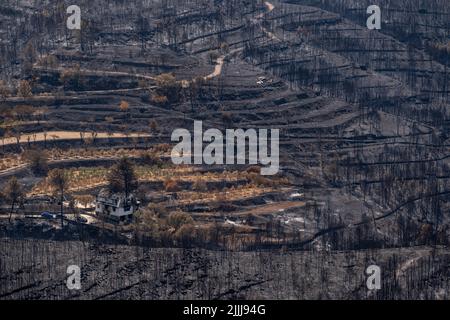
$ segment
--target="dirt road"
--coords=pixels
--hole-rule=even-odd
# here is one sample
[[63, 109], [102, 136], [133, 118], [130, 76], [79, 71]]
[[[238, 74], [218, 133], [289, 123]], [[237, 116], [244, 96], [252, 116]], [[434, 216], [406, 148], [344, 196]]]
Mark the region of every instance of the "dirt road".
[[[24, 143], [30, 141], [30, 143], [35, 142], [45, 141], [66, 140], [74, 140], [81, 139], [80, 132], [74, 131], [51, 131], [47, 132], [43, 132], [28, 134], [21, 135], [19, 139], [19, 143]], [[98, 132], [95, 137], [96, 139], [115, 138], [123, 138], [130, 137], [128, 138], [139, 137], [149, 137], [150, 135], [142, 133], [134, 133], [127, 135], [120, 133], [114, 133]], [[3, 140], [1, 144], [5, 145], [17, 144], [17, 140], [16, 137], [10, 137]], [[92, 133], [86, 132], [84, 138], [90, 138]]]

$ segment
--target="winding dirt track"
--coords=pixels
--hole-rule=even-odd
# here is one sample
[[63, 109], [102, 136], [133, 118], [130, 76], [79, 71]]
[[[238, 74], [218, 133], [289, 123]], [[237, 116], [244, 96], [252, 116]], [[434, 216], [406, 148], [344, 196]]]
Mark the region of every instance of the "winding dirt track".
[[204, 77], [205, 80], [209, 80], [219, 76], [222, 74], [224, 62], [227, 57], [232, 55], [243, 50], [243, 48], [239, 48], [229, 52], [228, 54], [223, 55], [216, 60], [216, 65], [214, 71], [210, 74]]
[[[142, 74], [133, 74], [126, 72], [108, 71], [82, 70], [83, 73], [87, 75], [110, 76], [128, 76], [137, 78], [142, 79], [155, 81], [155, 77]], [[221, 75], [223, 70], [223, 66], [227, 57], [232, 55], [238, 52], [243, 51], [243, 48], [239, 48], [221, 56], [217, 59], [214, 71], [208, 75], [204, 76], [204, 80], [209, 80], [217, 77]], [[119, 93], [137, 90], [141, 90], [144, 88], [134, 88], [132, 89], [125, 89], [107, 90], [95, 91], [90, 93], [101, 94]], [[276, 7], [271, 3], [267, 1], [264, 3], [267, 8], [267, 12], [261, 14], [257, 16], [257, 20], [263, 19], [265, 15], [273, 11]], [[280, 40], [276, 35], [266, 29], [267, 28], [262, 27], [263, 32], [270, 38], [274, 40]], [[48, 71], [54, 71], [61, 72], [65, 70], [63, 68], [49, 69], [40, 67], [35, 64], [34, 68], [39, 70], [40, 69]]]
[[[204, 80], [208, 80], [212, 79], [221, 75], [223, 70], [223, 66], [226, 58], [236, 53], [243, 51], [243, 48], [238, 48], [233, 50], [228, 53], [221, 56], [216, 60], [216, 65], [214, 71], [210, 74], [204, 77]], [[257, 20], [264, 18], [264, 16], [268, 13], [272, 12], [275, 8], [275, 6], [269, 2], [265, 1], [267, 2], [264, 3], [267, 8], [267, 12], [261, 14], [257, 16]], [[279, 40], [274, 34], [262, 27], [263, 31], [270, 37], [268, 38]]]
[[420, 252], [414, 257], [409, 259], [400, 265], [396, 271], [395, 275], [397, 280], [404, 276], [406, 271], [419, 261], [421, 259], [431, 254], [431, 250], [426, 250], [428, 251]]

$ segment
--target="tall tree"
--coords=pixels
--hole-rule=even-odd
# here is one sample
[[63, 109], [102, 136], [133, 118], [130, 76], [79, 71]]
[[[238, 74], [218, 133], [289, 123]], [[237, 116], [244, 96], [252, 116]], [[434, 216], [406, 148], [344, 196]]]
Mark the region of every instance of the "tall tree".
[[24, 69], [27, 71], [31, 71], [32, 68], [37, 58], [38, 54], [36, 50], [31, 41], [29, 41], [26, 45], [22, 53], [22, 57], [24, 61]]
[[4, 192], [5, 196], [5, 197], [11, 204], [10, 216], [9, 217], [9, 222], [11, 222], [12, 216], [14, 209], [15, 205], [19, 203], [23, 197], [23, 189], [16, 177], [13, 177], [9, 179]]
[[48, 171], [48, 161], [46, 152], [43, 151], [39, 149], [32, 149], [25, 151], [23, 154], [23, 158], [29, 163], [31, 171], [36, 175], [41, 176], [46, 175]]
[[134, 167], [131, 161], [127, 158], [121, 158], [112, 168], [110, 173], [108, 177], [109, 187], [111, 192], [119, 192], [124, 193], [127, 198], [132, 191], [136, 190], [138, 186], [138, 182], [134, 171]]
[[11, 91], [7, 84], [4, 80], [0, 80], [0, 98], [5, 99], [9, 96], [10, 96], [11, 92]]
[[137, 32], [139, 39], [141, 43], [141, 53], [145, 52], [146, 47], [146, 43], [148, 35], [150, 32], [150, 27], [148, 19], [140, 15], [136, 21], [135, 22]]
[[63, 227], [63, 219], [64, 203], [63, 205], [64, 199], [64, 193], [68, 186], [68, 178], [65, 171], [62, 169], [55, 169], [50, 172], [49, 176], [49, 180], [54, 189], [55, 192], [59, 193], [60, 199], [60, 209], [61, 227]]

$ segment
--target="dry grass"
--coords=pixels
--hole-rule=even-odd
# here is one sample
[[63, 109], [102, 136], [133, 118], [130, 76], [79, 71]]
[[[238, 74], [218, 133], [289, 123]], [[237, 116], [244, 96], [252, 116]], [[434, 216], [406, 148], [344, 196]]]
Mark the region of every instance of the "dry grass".
[[[155, 162], [163, 156], [169, 156], [169, 154], [163, 152], [163, 148], [158, 145], [153, 148], [146, 151], [135, 149], [70, 149], [66, 150], [56, 149], [50, 149], [46, 150], [49, 161], [73, 160], [84, 159], [97, 159], [101, 158], [114, 159], [125, 157], [137, 158], [146, 157], [150, 154]], [[9, 154], [1, 157], [0, 160], [0, 172], [6, 170], [20, 167], [27, 164], [27, 159], [22, 155]]]
[[21, 156], [19, 155], [15, 155], [11, 154], [11, 155], [2, 156], [0, 159], [0, 171], [2, 171], [18, 167], [23, 166], [25, 163]]
[[250, 184], [239, 186], [235, 186], [230, 188], [226, 188], [221, 190], [210, 190], [206, 192], [186, 191], [178, 193], [178, 204], [203, 203], [223, 203], [231, 201], [238, 200], [255, 197], [263, 194], [268, 193], [275, 191], [275, 189], [270, 187], [263, 187], [257, 186]]
[[[240, 172], [203, 173], [192, 167], [182, 166], [168, 166], [163, 168], [156, 166], [144, 166], [135, 166], [137, 178], [141, 182], [165, 182], [172, 181], [169, 189], [175, 188], [179, 182], [190, 182], [192, 183], [200, 181], [238, 181], [240, 178]], [[82, 167], [80, 168], [72, 168], [67, 170], [69, 181], [69, 192], [85, 190], [100, 186], [106, 185], [107, 181], [106, 178], [109, 172], [109, 168], [101, 167]], [[45, 179], [33, 187], [29, 195], [46, 194], [51, 194], [51, 188], [47, 179]]]

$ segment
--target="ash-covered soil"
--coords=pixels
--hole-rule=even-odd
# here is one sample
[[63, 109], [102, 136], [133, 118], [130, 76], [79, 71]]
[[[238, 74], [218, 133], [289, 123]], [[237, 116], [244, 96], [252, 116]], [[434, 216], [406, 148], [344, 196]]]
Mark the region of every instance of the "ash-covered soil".
[[[448, 267], [450, 260], [450, 250], [440, 247], [420, 247], [397, 249], [323, 252], [311, 251], [260, 251], [246, 252], [212, 251], [196, 249], [152, 248], [115, 245], [93, 245], [89, 243], [76, 242], [9, 240], [2, 239], [0, 243], [1, 263], [0, 299], [200, 299], [436, 299], [447, 299], [450, 285]], [[367, 291], [365, 269], [374, 263], [382, 269], [382, 289], [377, 291]], [[66, 285], [68, 265], [78, 265], [81, 269], [81, 290], [69, 290]]]
[[[149, 150], [153, 145], [170, 143], [170, 135], [175, 128], [192, 129], [194, 120], [202, 120], [206, 128], [280, 128], [281, 177], [290, 179], [285, 189], [244, 199], [223, 200], [222, 207], [206, 199], [195, 206], [179, 206], [199, 221], [241, 224], [244, 214], [256, 219], [255, 225], [244, 225], [270, 239], [244, 246], [253, 252], [238, 252], [171, 249], [144, 249], [140, 247], [96, 247], [80, 242], [1, 240], [2, 298], [269, 298], [381, 298], [448, 299], [448, 247], [450, 239], [449, 126], [450, 5], [447, 0], [381, 0], [382, 30], [368, 30], [366, 26], [368, 0], [211, 1], [205, 0], [135, 1], [134, 6], [123, 0], [79, 1], [85, 23], [81, 33], [67, 31], [65, 10], [70, 1], [5, 0], [0, 3], [0, 79], [5, 80], [10, 93], [0, 97], [2, 148], [2, 166], [18, 159], [27, 148], [36, 147], [52, 152], [85, 150], [96, 156], [59, 157], [49, 162], [50, 168], [110, 166], [110, 156], [99, 157], [95, 152], [106, 150]], [[0, 170], [0, 187], [13, 175], [30, 190], [44, 179], [33, 174], [26, 163]], [[64, 286], [66, 260], [74, 259], [83, 265], [85, 285], [80, 293], [70, 293]], [[386, 270], [382, 290], [372, 295], [366, 291], [363, 271], [370, 261]], [[183, 85], [177, 95], [170, 94], [162, 100], [156, 77], [170, 72]], [[301, 193], [304, 204], [283, 210], [293, 193]], [[19, 82], [26, 80], [31, 86], [31, 96], [19, 95]], [[78, 133], [103, 133], [88, 143]], [[49, 133], [48, 139], [33, 140], [33, 134]], [[181, 183], [182, 191], [190, 191], [193, 183]], [[220, 186], [230, 182], [215, 183], [214, 192], [221, 192]], [[150, 191], [162, 191], [160, 181]], [[99, 190], [88, 188], [82, 192], [95, 194]], [[129, 105], [125, 111], [119, 107], [123, 100]], [[127, 138], [107, 134], [126, 134]], [[8, 237], [15, 230], [9, 226]], [[128, 138], [133, 133], [142, 137]]]

